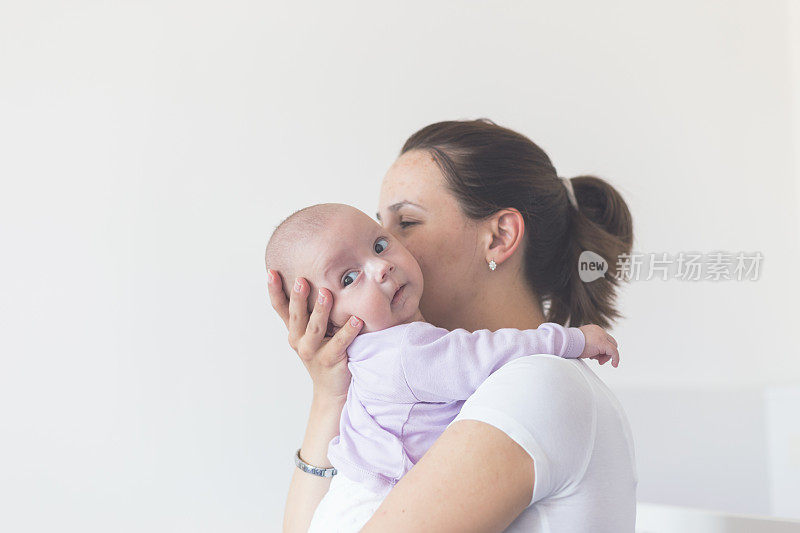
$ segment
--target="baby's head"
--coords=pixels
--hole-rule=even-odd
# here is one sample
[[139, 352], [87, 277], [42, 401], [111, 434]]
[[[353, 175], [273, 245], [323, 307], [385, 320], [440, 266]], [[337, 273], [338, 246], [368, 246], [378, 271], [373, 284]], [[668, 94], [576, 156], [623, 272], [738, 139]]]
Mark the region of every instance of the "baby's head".
[[[296, 277], [305, 277], [311, 287], [310, 294], [316, 295], [319, 288], [327, 288], [333, 296], [333, 307], [329, 316], [328, 334], [335, 333], [353, 314], [364, 321], [363, 333], [380, 330], [393, 326], [421, 319], [418, 307], [423, 288], [423, 277], [417, 261], [401, 243], [381, 226], [360, 210], [344, 204], [318, 204], [298, 211], [287, 218], [273, 232], [266, 249], [266, 267], [280, 272], [287, 290], [292, 290]], [[308, 304], [309, 313], [314, 305]]]

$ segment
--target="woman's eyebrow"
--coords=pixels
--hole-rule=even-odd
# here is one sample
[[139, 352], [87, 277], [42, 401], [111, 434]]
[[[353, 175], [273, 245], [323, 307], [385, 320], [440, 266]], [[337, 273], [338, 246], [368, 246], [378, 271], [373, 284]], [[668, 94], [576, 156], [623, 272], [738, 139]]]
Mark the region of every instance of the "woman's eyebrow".
[[[426, 209], [420, 205], [410, 201], [404, 200], [405, 201], [398, 202], [389, 206], [388, 209], [393, 212], [397, 212], [401, 208], [407, 205], [414, 206], [423, 210]], [[380, 214], [376, 212], [376, 218], [379, 222], [381, 219]]]

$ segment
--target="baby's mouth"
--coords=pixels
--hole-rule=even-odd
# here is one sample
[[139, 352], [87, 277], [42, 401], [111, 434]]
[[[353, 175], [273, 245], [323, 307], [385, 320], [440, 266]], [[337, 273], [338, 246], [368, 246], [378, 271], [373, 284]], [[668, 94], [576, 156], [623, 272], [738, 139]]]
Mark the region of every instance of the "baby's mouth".
[[402, 296], [404, 292], [405, 284], [404, 284], [400, 286], [400, 287], [395, 293], [391, 301], [391, 304], [396, 304], [397, 302]]

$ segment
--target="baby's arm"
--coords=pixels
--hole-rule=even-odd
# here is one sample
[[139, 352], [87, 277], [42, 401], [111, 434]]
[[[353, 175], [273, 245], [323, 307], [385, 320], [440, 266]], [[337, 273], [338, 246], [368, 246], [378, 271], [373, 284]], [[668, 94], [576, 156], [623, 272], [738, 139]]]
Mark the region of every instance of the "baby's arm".
[[567, 358], [579, 358], [584, 351], [585, 341], [583, 332], [577, 328], [566, 328], [554, 323], [544, 323], [536, 330], [522, 330], [506, 328], [495, 331], [479, 330], [471, 333], [463, 329], [450, 331], [424, 323], [414, 323], [406, 333], [405, 339], [400, 349], [402, 364], [406, 382], [414, 395], [419, 401], [432, 402], [442, 402], [467, 399], [487, 377], [510, 360], [533, 354], [549, 354]]

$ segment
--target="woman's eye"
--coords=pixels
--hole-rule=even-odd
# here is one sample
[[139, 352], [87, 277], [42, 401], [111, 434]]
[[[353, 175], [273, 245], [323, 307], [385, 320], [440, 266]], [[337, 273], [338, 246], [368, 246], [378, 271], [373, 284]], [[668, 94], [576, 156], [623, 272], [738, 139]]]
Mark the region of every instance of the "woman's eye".
[[358, 271], [348, 271], [342, 279], [342, 283], [345, 287], [354, 282], [356, 279], [358, 275]]
[[398, 224], [402, 227], [400, 228], [405, 228], [419, 223], [412, 221], [405, 221], [401, 220]]
[[381, 238], [376, 241], [374, 248], [375, 252], [379, 254], [383, 252], [388, 246], [388, 240], [384, 238]]

